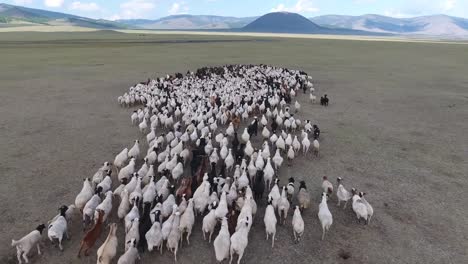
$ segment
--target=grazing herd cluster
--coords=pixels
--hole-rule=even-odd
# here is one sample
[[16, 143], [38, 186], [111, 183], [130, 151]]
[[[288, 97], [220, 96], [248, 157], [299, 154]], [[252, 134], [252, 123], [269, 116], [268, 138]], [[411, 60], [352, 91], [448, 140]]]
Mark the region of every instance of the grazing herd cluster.
[[[247, 247], [250, 230], [257, 212], [257, 204], [267, 204], [263, 218], [267, 241], [271, 235], [271, 246], [274, 247], [277, 222], [284, 225], [292, 211], [292, 230], [295, 242], [299, 242], [306, 226], [301, 214], [310, 207], [311, 199], [305, 181], [301, 181], [296, 192], [294, 177], [290, 177], [287, 184], [280, 186], [279, 171], [285, 158], [289, 167], [299, 154], [311, 159], [319, 156], [320, 128], [308, 120], [302, 121], [294, 115], [302, 109], [296, 98], [301, 89], [305, 93], [309, 90], [311, 103], [316, 101], [311, 77], [303, 72], [262, 65], [231, 65], [222, 67], [203, 68], [185, 75], [179, 74], [139, 83], [117, 99], [123, 107], [141, 106], [131, 114], [131, 121], [144, 136], [145, 144], [135, 141], [132, 147], [123, 149], [115, 158], [113, 163], [105, 162], [92, 177], [84, 180], [82, 189], [76, 197], [73, 205], [60, 207], [60, 213], [47, 224], [48, 238], [63, 250], [62, 241], [67, 235], [74, 211], [80, 211], [84, 233], [78, 254], [88, 255], [104, 229], [103, 223], [108, 222], [111, 212], [116, 211], [125, 233], [125, 253], [118, 258], [118, 264], [135, 263], [142, 252], [157, 250], [162, 254], [164, 246], [173, 253], [176, 260], [183, 243], [190, 244], [190, 237], [196, 220], [201, 219], [203, 236], [210, 244], [214, 235], [213, 246], [217, 261], [232, 260], [237, 254], [239, 264]], [[372, 206], [364, 199], [364, 193], [355, 190], [347, 191], [342, 184], [342, 178], [338, 178], [337, 203], [352, 201], [352, 206], [358, 220], [363, 219], [368, 223], [373, 213]], [[28, 262], [28, 254], [35, 246], [41, 255], [39, 242], [46, 225], [42, 224], [18, 241], [13, 240], [12, 244], [16, 249], [19, 263]], [[110, 263], [116, 257], [118, 244], [116, 233], [119, 224], [111, 222], [108, 236], [97, 251], [97, 264]], [[322, 201], [319, 205], [318, 217], [322, 225], [322, 240], [334, 221], [326, 201], [335, 188], [324, 176]], [[326, 96], [321, 98], [321, 104], [327, 107], [329, 100]]]

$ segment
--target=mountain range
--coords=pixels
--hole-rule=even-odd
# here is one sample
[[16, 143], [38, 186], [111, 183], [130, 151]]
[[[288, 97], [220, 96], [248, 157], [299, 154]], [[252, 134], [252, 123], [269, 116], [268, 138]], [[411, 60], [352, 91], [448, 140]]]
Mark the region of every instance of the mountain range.
[[421, 35], [455, 37], [468, 37], [468, 19], [441, 15], [424, 16], [411, 18], [396, 18], [370, 14], [372, 15], [354, 16], [329, 15], [310, 18], [311, 21], [325, 27], [344, 28], [373, 32], [388, 33], [400, 35]]
[[136, 19], [112, 21], [101, 19], [94, 19], [67, 14], [0, 3], [0, 27], [32, 25], [66, 25], [102, 29], [131, 29], [198, 30], [246, 32], [293, 33], [316, 34], [376, 35], [431, 36], [449, 38], [468, 38], [468, 19], [443, 15], [437, 15], [408, 18], [396, 18], [378, 15], [347, 16], [341, 15], [329, 15], [307, 18], [295, 13], [280, 12], [270, 13], [260, 17], [247, 17], [241, 18], [233, 17], [198, 15], [175, 15], [153, 20], [145, 19]]
[[47, 25], [56, 26], [61, 25], [85, 27], [100, 29], [120, 29], [125, 28], [128, 26], [113, 21], [98, 19], [94, 19], [56, 12], [38, 9], [36, 9], [0, 3], [0, 27], [30, 25]]

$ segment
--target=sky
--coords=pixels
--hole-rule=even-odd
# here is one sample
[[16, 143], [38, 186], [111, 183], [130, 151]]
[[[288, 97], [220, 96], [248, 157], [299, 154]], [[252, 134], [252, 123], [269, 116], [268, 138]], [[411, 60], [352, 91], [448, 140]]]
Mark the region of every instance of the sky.
[[274, 11], [286, 11], [299, 13], [307, 17], [311, 17], [330, 14], [349, 15], [376, 14], [398, 17], [409, 17], [436, 14], [444, 14], [461, 17], [468, 17], [468, 0], [78, 0], [0, 0], [5, 3], [43, 9], [94, 18], [101, 18], [113, 20], [120, 19], [134, 19], [138, 18], [153, 19], [177, 14], [213, 15], [243, 17], [258, 16]]

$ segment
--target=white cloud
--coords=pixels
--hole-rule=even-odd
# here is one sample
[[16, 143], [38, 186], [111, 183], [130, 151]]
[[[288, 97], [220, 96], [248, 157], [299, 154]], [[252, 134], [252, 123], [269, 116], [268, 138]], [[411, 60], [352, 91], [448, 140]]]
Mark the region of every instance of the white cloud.
[[100, 9], [99, 5], [93, 2], [86, 3], [86, 2], [75, 1], [74, 3], [73, 1], [69, 7], [70, 10], [76, 10], [86, 12], [92, 12], [100, 10]]
[[445, 0], [441, 3], [442, 7], [442, 8], [445, 12], [453, 10], [455, 6], [457, 1], [455, 0]]
[[384, 15], [387, 16], [397, 18], [405, 18], [412, 17], [415, 15], [409, 14], [404, 13], [399, 10], [391, 9], [388, 10], [384, 11]]
[[156, 6], [156, 1], [154, 0], [131, 0], [120, 4], [120, 10], [121, 8], [120, 14], [117, 14], [112, 17], [118, 17], [118, 19], [130, 19], [143, 18], [152, 17], [151, 12]]
[[274, 12], [286, 12], [305, 13], [318, 12], [320, 8], [315, 7], [313, 1], [309, 0], [298, 0], [296, 4], [293, 6], [288, 7], [283, 4], [280, 4], [272, 9], [271, 11]]
[[185, 2], [175, 2], [171, 7], [168, 12], [171, 15], [186, 13], [189, 9], [186, 4]]
[[14, 4], [19, 5], [25, 5], [32, 4], [33, 2], [33, 0], [14, 0], [14, 2], [13, 0]]
[[63, 5], [64, 1], [65, 0], [44, 0], [44, 5], [48, 7], [61, 7]]

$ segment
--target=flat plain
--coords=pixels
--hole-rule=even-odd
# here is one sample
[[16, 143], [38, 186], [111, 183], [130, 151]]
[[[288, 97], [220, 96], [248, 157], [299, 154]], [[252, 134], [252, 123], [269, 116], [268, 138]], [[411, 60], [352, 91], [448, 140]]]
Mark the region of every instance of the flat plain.
[[[307, 181], [314, 205], [304, 213], [305, 233], [301, 243], [293, 244], [290, 216], [287, 226], [279, 226], [274, 250], [265, 239], [263, 221], [265, 202], [261, 203], [242, 263], [468, 263], [468, 214], [467, 205], [468, 169], [468, 46], [442, 43], [416, 43], [327, 39], [300, 39], [251, 36], [217, 36], [146, 34], [127, 34], [102, 31], [98, 32], [50, 33], [17, 32], [0, 34], [0, 173], [0, 263], [16, 263], [15, 250], [9, 246], [12, 238], [19, 238], [53, 217], [61, 204], [71, 204], [81, 188], [83, 178], [92, 176], [103, 160], [111, 161], [120, 150], [142, 136], [130, 123], [131, 110], [119, 107], [116, 99], [134, 83], [163, 75], [197, 69], [203, 66], [231, 64], [267, 64], [303, 70], [313, 76], [318, 95], [328, 94], [332, 103], [326, 108], [310, 104], [307, 95], [300, 94], [298, 98], [303, 107], [298, 117], [316, 122], [322, 130], [320, 158], [297, 158], [292, 167], [284, 166], [280, 172], [283, 185], [290, 176]], [[336, 196], [328, 202], [335, 221], [325, 239], [321, 241], [321, 228], [317, 217], [321, 179], [325, 174], [334, 182], [339, 175], [347, 188], [355, 187], [368, 193], [367, 197], [376, 212], [369, 226], [357, 225], [350, 206], [345, 210], [336, 206]], [[70, 241], [64, 241], [65, 250], [61, 252], [44, 239], [42, 256], [33, 255], [31, 263], [96, 263], [95, 251], [108, 234], [106, 229], [89, 257], [76, 258], [82, 235], [79, 218], [74, 218]], [[190, 246], [184, 245], [179, 254], [179, 263], [215, 263], [213, 247], [201, 238], [201, 220], [197, 220]], [[157, 253], [143, 255], [142, 263], [173, 263], [173, 256], [166, 252], [162, 257]], [[120, 224], [119, 256], [122, 252], [123, 232]]]

